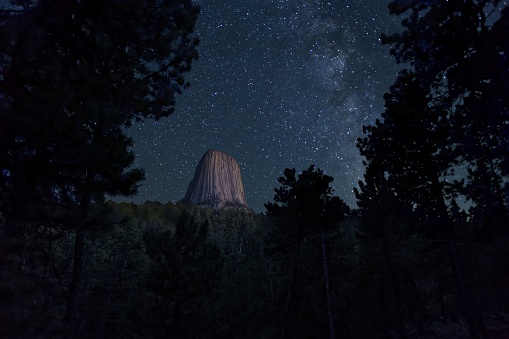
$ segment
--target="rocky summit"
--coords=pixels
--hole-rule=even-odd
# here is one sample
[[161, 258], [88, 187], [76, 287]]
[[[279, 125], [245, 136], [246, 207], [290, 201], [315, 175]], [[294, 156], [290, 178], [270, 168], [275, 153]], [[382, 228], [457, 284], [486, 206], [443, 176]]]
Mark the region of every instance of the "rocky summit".
[[229, 206], [234, 207], [248, 207], [246, 202], [242, 180], [239, 165], [235, 158], [221, 151], [215, 150], [208, 150], [201, 159], [195, 171], [195, 174], [188, 187], [186, 195], [182, 201], [187, 204], [201, 205], [211, 207], [217, 209]]

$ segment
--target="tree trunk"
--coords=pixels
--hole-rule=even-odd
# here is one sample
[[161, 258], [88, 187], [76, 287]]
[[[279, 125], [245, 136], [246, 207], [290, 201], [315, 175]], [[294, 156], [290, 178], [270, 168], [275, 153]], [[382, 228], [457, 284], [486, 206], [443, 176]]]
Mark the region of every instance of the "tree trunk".
[[295, 251], [294, 261], [292, 267], [292, 271], [290, 279], [290, 284], [283, 313], [281, 330], [281, 334], [280, 338], [285, 339], [287, 335], [287, 330], [288, 326], [290, 309], [293, 298], [296, 282], [296, 277], [298, 273], [299, 260], [301, 243], [301, 237], [299, 233], [299, 238], [297, 243], [297, 247]]
[[471, 291], [466, 282], [465, 276], [460, 263], [458, 254], [457, 245], [452, 236], [449, 236], [448, 242], [453, 264], [453, 273], [460, 292], [461, 305], [464, 310], [467, 323], [469, 330], [470, 337], [474, 339], [486, 339], [490, 337], [482, 315], [479, 311]]
[[79, 224], [76, 231], [74, 251], [73, 267], [72, 276], [68, 291], [66, 310], [66, 314], [64, 320], [64, 330], [63, 339], [76, 339], [78, 332], [78, 313], [79, 289], [82, 277], [83, 265], [85, 231], [84, 228], [88, 214], [90, 202], [90, 196], [86, 195], [81, 200]]
[[440, 217], [441, 226], [445, 228], [446, 239], [449, 250], [455, 280], [460, 296], [460, 305], [464, 313], [468, 328], [470, 337], [474, 339], [485, 339], [490, 337], [482, 315], [479, 311], [474, 299], [471, 291], [466, 282], [465, 274], [462, 267], [459, 256], [456, 242], [453, 235], [453, 226], [449, 216], [442, 192], [442, 186], [437, 175], [432, 177], [432, 184], [431, 188], [433, 197], [437, 205], [437, 210]]
[[329, 273], [326, 249], [325, 232], [323, 227], [320, 228], [321, 233], [322, 251], [324, 271], [325, 284], [326, 290], [327, 303], [330, 334], [331, 339], [335, 339], [334, 317], [329, 282]]
[[72, 339], [76, 338], [77, 332], [78, 297], [79, 291], [79, 287], [81, 280], [83, 265], [84, 237], [84, 230], [80, 227], [76, 232], [74, 251], [74, 257], [72, 277], [69, 288], [68, 293], [66, 311], [64, 322], [64, 339]]
[[400, 288], [391, 260], [392, 255], [390, 251], [385, 230], [385, 225], [383, 225], [384, 228], [382, 236], [386, 266], [389, 274], [389, 277], [394, 299], [396, 315], [397, 329], [398, 337], [403, 338], [403, 322], [401, 302], [400, 293]]

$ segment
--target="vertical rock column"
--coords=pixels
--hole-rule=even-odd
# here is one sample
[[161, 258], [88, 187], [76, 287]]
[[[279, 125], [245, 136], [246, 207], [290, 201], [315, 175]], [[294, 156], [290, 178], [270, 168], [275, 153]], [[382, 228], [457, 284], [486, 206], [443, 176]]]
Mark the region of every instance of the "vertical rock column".
[[184, 203], [199, 205], [204, 205], [215, 208], [221, 208], [225, 206], [229, 206], [248, 207], [246, 202], [239, 164], [233, 157], [223, 152], [216, 150], [208, 150], [201, 159], [195, 171], [195, 174], [188, 187], [187, 192], [183, 200]]

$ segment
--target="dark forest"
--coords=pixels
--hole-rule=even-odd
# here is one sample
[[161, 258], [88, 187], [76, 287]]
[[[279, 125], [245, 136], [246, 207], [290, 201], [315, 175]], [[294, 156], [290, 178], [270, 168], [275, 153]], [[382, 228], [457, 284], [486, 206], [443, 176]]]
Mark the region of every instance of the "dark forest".
[[363, 181], [352, 183], [358, 206], [349, 206], [332, 191], [333, 179], [315, 164], [306, 169], [284, 168], [264, 214], [233, 206], [217, 209], [174, 203], [114, 203], [110, 198], [135, 195], [145, 176], [143, 169], [133, 167], [135, 156], [127, 129], [140, 121], [164, 119], [176, 111], [176, 99], [190, 84], [186, 77], [198, 55], [199, 40], [193, 32], [200, 8], [190, 0], [126, 0], [121, 2], [112, 0], [44, 0], [16, 1], [0, 10], [0, 338], [468, 338], [508, 338], [509, 327], [509, 8], [501, 0], [397, 0], [388, 2], [389, 13], [402, 17], [401, 31], [380, 36], [401, 69], [385, 96], [385, 109], [374, 123], [364, 127], [356, 144], [366, 167]]

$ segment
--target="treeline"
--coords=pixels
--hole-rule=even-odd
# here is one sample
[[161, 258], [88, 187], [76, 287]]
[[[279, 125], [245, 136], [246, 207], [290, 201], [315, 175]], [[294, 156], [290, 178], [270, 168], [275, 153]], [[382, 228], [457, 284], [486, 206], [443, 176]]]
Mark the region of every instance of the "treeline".
[[[312, 228], [319, 225], [316, 220], [302, 229], [284, 218], [263, 215], [240, 209], [218, 210], [148, 202], [142, 205], [108, 202], [103, 208], [103, 226], [89, 232], [85, 240], [83, 280], [79, 290], [77, 338], [109, 338], [116, 337], [145, 338], [280, 338], [284, 327], [284, 338], [330, 337], [330, 319], [337, 337], [360, 338], [441, 337], [469, 337], [461, 293], [455, 277], [455, 264], [445, 240], [426, 236], [417, 231], [415, 222], [396, 208], [395, 202], [386, 201], [393, 211], [382, 216], [375, 210], [366, 210], [361, 218], [351, 211], [329, 224], [324, 237]], [[75, 234], [60, 232], [57, 225], [21, 223], [2, 224], [0, 239], [1, 262], [0, 309], [0, 327], [4, 338], [48, 338], [61, 336], [72, 263]], [[482, 232], [477, 224], [455, 225], [464, 229], [456, 244], [459, 257], [473, 301], [484, 320], [487, 332], [493, 338], [502, 337], [509, 330], [507, 306], [509, 302], [509, 237], [505, 234], [490, 235]], [[326, 288], [323, 261], [323, 240], [326, 244], [328, 292]], [[297, 248], [297, 231], [302, 238]]]
[[[117, 204], [109, 202], [104, 208], [109, 210], [103, 217], [104, 227], [90, 232], [86, 237], [84, 256], [85, 265], [80, 287], [77, 337], [88, 338], [130, 337], [153, 338], [257, 337], [272, 334], [278, 322], [273, 313], [275, 309], [272, 300], [276, 296], [278, 284], [270, 273], [264, 257], [261, 219], [250, 211], [233, 209], [215, 210], [146, 202], [140, 206], [123, 203]], [[2, 225], [1, 243], [2, 263], [0, 326], [4, 338], [47, 338], [61, 336], [72, 265], [74, 234], [56, 231], [53, 225], [15, 223]]]

